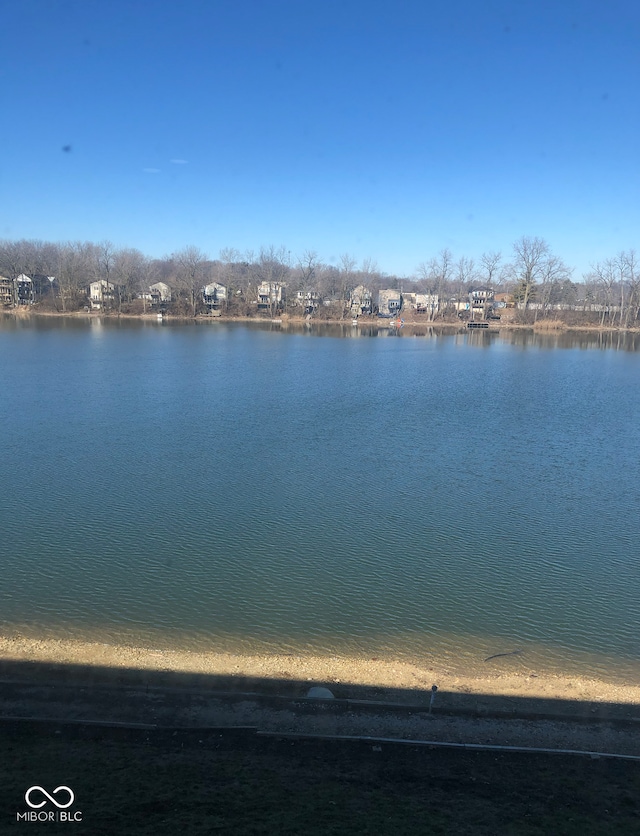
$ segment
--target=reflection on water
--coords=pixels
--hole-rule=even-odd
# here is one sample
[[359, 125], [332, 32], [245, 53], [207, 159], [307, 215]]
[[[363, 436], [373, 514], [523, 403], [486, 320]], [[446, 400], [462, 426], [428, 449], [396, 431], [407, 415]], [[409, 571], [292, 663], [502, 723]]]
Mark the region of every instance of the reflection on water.
[[158, 329], [194, 327], [222, 330], [241, 327], [264, 331], [312, 337], [327, 337], [353, 339], [378, 337], [448, 339], [454, 336], [457, 343], [480, 348], [486, 348], [499, 344], [518, 346], [522, 348], [567, 349], [599, 349], [629, 351], [640, 351], [640, 332], [626, 331], [568, 330], [553, 332], [536, 331], [526, 328], [509, 329], [494, 326], [486, 330], [469, 330], [459, 325], [395, 325], [389, 320], [364, 322], [354, 325], [350, 322], [336, 323], [309, 322], [305, 323], [263, 319], [233, 321], [216, 319], [176, 320], [165, 317], [162, 321], [152, 318], [103, 317], [98, 315], [65, 317], [28, 315], [18, 316], [0, 313], [0, 331], [22, 330], [27, 331], [90, 331], [96, 335], [104, 329]]

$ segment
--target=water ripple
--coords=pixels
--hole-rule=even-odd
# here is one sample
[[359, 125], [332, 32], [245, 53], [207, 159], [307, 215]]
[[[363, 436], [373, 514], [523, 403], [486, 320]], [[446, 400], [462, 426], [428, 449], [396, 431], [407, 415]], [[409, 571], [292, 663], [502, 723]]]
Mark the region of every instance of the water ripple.
[[635, 626], [640, 579], [636, 543], [639, 434], [638, 355], [534, 351], [487, 344], [486, 351], [450, 340], [312, 340], [245, 329], [112, 331], [106, 327], [98, 345], [84, 332], [67, 341], [48, 331], [32, 343], [4, 340], [4, 398], [14, 416], [0, 465], [3, 488], [0, 611], [4, 625], [21, 624], [55, 632], [154, 635], [213, 646], [280, 647], [421, 657], [427, 652], [465, 660], [491, 654], [485, 643], [524, 644], [568, 665], [591, 654], [629, 660], [640, 658]]

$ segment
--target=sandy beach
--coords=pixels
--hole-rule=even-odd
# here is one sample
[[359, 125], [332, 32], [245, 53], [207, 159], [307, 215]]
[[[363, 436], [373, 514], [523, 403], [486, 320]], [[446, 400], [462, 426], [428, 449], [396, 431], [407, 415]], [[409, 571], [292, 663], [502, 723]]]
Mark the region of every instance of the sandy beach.
[[640, 707], [640, 685], [583, 678], [534, 673], [523, 667], [517, 671], [505, 669], [499, 658], [488, 664], [486, 676], [463, 676], [437, 666], [423, 667], [404, 661], [358, 658], [285, 655], [242, 655], [225, 652], [194, 652], [54, 639], [38, 639], [15, 637], [0, 637], [0, 662], [32, 662], [58, 666], [65, 665], [119, 671], [166, 672], [214, 676], [221, 680], [263, 682], [265, 688], [271, 682], [305, 685], [318, 684], [348, 693], [351, 685], [380, 698], [397, 699], [401, 693], [414, 692], [430, 693], [432, 685], [452, 694], [531, 699], [607, 702]]
[[[484, 676], [461, 676], [436, 667], [425, 668], [405, 661], [272, 654], [256, 655], [144, 648], [96, 642], [27, 639], [15, 636], [0, 638], [0, 721], [143, 725], [152, 728], [250, 728], [271, 734], [364, 738], [382, 740], [435, 741], [439, 744], [536, 748], [640, 756], [640, 686], [605, 681], [500, 670], [498, 658]], [[329, 689], [334, 699], [310, 699], [314, 684]], [[430, 703], [433, 685], [438, 685], [432, 710]]]

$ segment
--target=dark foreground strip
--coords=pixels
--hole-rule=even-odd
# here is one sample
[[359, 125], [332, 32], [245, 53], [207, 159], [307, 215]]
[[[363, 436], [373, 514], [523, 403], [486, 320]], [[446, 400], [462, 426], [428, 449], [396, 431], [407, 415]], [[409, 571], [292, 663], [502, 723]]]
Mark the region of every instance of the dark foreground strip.
[[24, 717], [0, 717], [0, 725], [29, 733], [45, 729], [56, 734], [61, 734], [63, 730], [72, 737], [89, 738], [107, 732], [114, 737], [125, 738], [132, 742], [150, 742], [152, 738], [157, 743], [188, 741], [202, 743], [213, 738], [218, 741], [224, 737], [228, 741], [271, 739], [323, 742], [349, 742], [385, 745], [452, 749], [474, 751], [582, 756], [594, 759], [602, 758], [626, 760], [640, 762], [640, 756], [592, 751], [485, 744], [463, 743], [353, 735], [328, 735], [287, 732], [261, 731], [255, 726], [203, 727], [170, 727], [130, 723], [82, 720], [61, 720]]
[[258, 731], [256, 736], [287, 739], [338, 741], [350, 741], [392, 745], [398, 744], [421, 747], [460, 749], [478, 751], [490, 751], [522, 753], [584, 756], [594, 759], [602, 758], [621, 759], [635, 761], [640, 761], [640, 756], [579, 750], [557, 749], [534, 747], [523, 747], [502, 745], [463, 743], [404, 739], [398, 738], [384, 738], [369, 736], [332, 735], [318, 735], [282, 732]]

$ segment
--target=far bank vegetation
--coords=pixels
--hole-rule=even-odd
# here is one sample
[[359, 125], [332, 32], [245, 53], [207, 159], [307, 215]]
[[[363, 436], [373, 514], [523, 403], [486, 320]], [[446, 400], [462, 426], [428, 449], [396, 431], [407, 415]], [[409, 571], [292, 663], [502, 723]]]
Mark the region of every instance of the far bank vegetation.
[[[492, 317], [546, 331], [578, 326], [629, 328], [640, 326], [640, 271], [635, 250], [624, 251], [592, 266], [589, 272], [576, 281], [571, 268], [541, 239], [524, 236], [514, 243], [510, 253], [484, 252], [477, 259], [455, 255], [447, 248], [418, 265], [412, 276], [383, 274], [370, 258], [359, 263], [347, 253], [333, 263], [325, 263], [313, 249], [296, 255], [280, 245], [242, 253], [233, 249], [222, 249], [216, 259], [193, 245], [160, 258], [152, 258], [133, 248], [119, 248], [108, 241], [59, 243], [33, 240], [0, 240], [0, 306], [15, 307], [24, 304], [43, 311], [72, 312], [98, 308], [107, 314], [140, 315], [158, 310], [176, 316], [280, 317], [288, 316], [322, 320], [341, 320], [355, 316], [377, 316], [381, 291], [397, 291], [401, 302], [397, 314], [435, 322], [460, 322], [473, 295], [489, 299]], [[105, 290], [97, 304], [92, 304], [88, 288], [97, 281]], [[160, 283], [171, 290], [166, 297], [149, 290]], [[283, 288], [266, 296], [260, 296], [260, 288]], [[479, 315], [488, 318], [489, 306], [485, 303]], [[370, 304], [361, 304], [363, 287]], [[205, 288], [221, 287], [219, 298], [214, 291]]]

